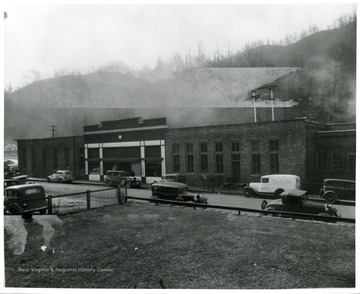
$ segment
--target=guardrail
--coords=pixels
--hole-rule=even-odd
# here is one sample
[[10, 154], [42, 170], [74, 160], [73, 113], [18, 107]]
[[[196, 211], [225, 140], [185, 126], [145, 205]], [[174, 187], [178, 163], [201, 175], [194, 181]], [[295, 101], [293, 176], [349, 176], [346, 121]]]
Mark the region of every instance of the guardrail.
[[240, 216], [242, 211], [243, 212], [257, 213], [263, 215], [270, 215], [282, 217], [286, 217], [294, 219], [300, 219], [317, 220], [329, 222], [336, 222], [355, 223], [355, 219], [317, 215], [302, 213], [294, 213], [286, 211], [270, 211], [255, 209], [244, 208], [240, 207], [222, 206], [216, 205], [204, 204], [192, 202], [185, 202], [168, 200], [156, 198], [148, 198], [129, 196], [125, 195], [125, 202], [127, 202], [127, 199], [146, 201], [154, 203], [157, 205], [160, 203], [178, 205], [182, 206], [193, 207], [194, 210], [199, 207], [200, 208], [210, 208], [228, 210], [237, 211]]

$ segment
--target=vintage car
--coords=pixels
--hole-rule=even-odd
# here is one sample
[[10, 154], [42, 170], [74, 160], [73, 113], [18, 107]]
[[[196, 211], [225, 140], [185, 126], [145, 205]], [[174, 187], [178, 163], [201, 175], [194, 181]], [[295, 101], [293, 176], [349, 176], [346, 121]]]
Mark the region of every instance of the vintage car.
[[11, 178], [4, 179], [4, 188], [10, 187], [11, 186], [25, 184], [30, 184], [34, 182], [30, 182], [29, 179], [28, 175], [19, 175]]
[[166, 174], [162, 176], [160, 182], [175, 182], [186, 183], [186, 177], [184, 175], [173, 173], [175, 174]]
[[181, 201], [185, 202], [190, 201], [198, 203], [208, 204], [207, 198], [202, 195], [193, 193], [188, 190], [188, 185], [183, 183], [175, 182], [160, 182], [156, 183], [153, 183], [151, 187], [152, 193], [152, 198], [158, 198], [168, 200], [177, 201]]
[[324, 199], [325, 199], [326, 203], [335, 203], [340, 200], [355, 201], [355, 181], [350, 180], [336, 179], [325, 179], [323, 183], [323, 186], [320, 191], [320, 197]]
[[72, 175], [71, 171], [67, 170], [59, 170], [47, 177], [47, 181], [50, 182], [67, 183], [71, 183], [74, 179]]
[[308, 200], [307, 191], [296, 189], [288, 192], [286, 191], [280, 194], [281, 198], [269, 202], [268, 204], [266, 200], [262, 201], [261, 207], [263, 210], [270, 211], [280, 211], [296, 213], [302, 213], [320, 215], [327, 216], [340, 217], [336, 209], [329, 204], [325, 204], [312, 201]]
[[36, 184], [26, 184], [22, 185], [18, 185], [9, 187], [4, 189], [4, 214], [12, 214], [21, 215], [35, 212], [39, 212], [41, 214], [45, 214], [48, 206], [47, 200], [43, 186]]
[[132, 172], [116, 170], [108, 170], [106, 174], [105, 176], [104, 174], [104, 183], [108, 186], [121, 185], [125, 186], [129, 188], [141, 188], [141, 182], [140, 178], [135, 177]]
[[285, 191], [290, 191], [294, 189], [300, 189], [300, 183], [301, 185], [300, 177], [295, 175], [279, 174], [272, 175], [268, 175], [262, 176], [259, 183], [250, 183], [243, 188], [243, 190], [245, 197], [270, 197], [279, 198], [281, 193]]

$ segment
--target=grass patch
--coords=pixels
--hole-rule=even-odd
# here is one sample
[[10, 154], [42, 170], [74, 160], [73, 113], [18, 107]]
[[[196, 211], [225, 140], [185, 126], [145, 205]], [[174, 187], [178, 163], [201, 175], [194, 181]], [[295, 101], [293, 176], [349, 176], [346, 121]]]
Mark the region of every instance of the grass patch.
[[[6, 287], [81, 288], [161, 288], [161, 284], [167, 288], [180, 289], [258, 289], [355, 287], [355, 226], [311, 222], [269, 217], [241, 216], [216, 211], [169, 206], [132, 202], [121, 206], [117, 205], [95, 209], [61, 217], [63, 224], [62, 229], [57, 230], [51, 242], [55, 252], [44, 252], [39, 248], [43, 245], [42, 230], [41, 226], [31, 223], [26, 225], [28, 235], [25, 253], [15, 257], [6, 245], [10, 237], [5, 236], [5, 275]], [[33, 272], [31, 268], [55, 270], [47, 272]], [[93, 268], [93, 272], [79, 270]], [[30, 269], [23, 273], [18, 269]], [[69, 270], [63, 273], [57, 269]]]

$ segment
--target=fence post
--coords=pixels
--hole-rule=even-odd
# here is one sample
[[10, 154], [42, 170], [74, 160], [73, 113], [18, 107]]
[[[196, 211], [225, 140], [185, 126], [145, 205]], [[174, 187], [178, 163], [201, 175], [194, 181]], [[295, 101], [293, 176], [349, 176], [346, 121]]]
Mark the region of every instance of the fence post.
[[86, 191], [87, 203], [87, 210], [90, 210], [90, 190], [88, 190]]
[[49, 195], [47, 196], [48, 200], [48, 214], [51, 215], [52, 215], [52, 195]]
[[121, 185], [117, 185], [117, 194], [118, 202], [121, 206], [123, 202], [122, 200], [121, 189]]

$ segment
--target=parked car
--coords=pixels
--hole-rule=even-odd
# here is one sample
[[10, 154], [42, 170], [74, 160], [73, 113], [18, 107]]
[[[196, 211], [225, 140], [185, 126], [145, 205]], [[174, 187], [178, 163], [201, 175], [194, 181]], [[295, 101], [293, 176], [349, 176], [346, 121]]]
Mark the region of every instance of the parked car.
[[29, 179], [28, 175], [19, 175], [11, 178], [4, 179], [4, 188], [16, 185], [27, 184], [33, 183], [29, 181]]
[[285, 191], [281, 194], [281, 198], [273, 200], [268, 203], [265, 199], [261, 205], [261, 209], [268, 211], [281, 211], [297, 213], [303, 213], [319, 215], [327, 216], [340, 217], [336, 209], [331, 204], [325, 203], [325, 204], [312, 201], [308, 200], [307, 191], [296, 189], [289, 191]]
[[4, 169], [4, 178], [6, 179], [10, 179], [16, 176], [22, 175], [22, 173], [16, 168], [5, 166]]
[[173, 174], [166, 174], [162, 176], [160, 182], [175, 182], [186, 183], [186, 178], [185, 176], [180, 174], [175, 173]]
[[47, 177], [47, 181], [50, 182], [67, 183], [71, 183], [74, 179], [72, 175], [71, 171], [67, 170], [59, 170]]
[[152, 193], [152, 198], [158, 198], [167, 200], [180, 201], [192, 201], [192, 202], [208, 204], [207, 198], [202, 195], [193, 193], [188, 190], [188, 185], [183, 183], [175, 182], [160, 182], [156, 183], [153, 183], [151, 187]]
[[115, 170], [108, 170], [105, 176], [104, 177], [104, 183], [108, 186], [119, 185], [124, 185], [129, 188], [141, 188], [141, 181], [138, 177], [137, 179], [132, 172]]
[[251, 197], [255, 196], [260, 197], [272, 197], [279, 198], [281, 193], [285, 191], [290, 191], [294, 189], [300, 189], [301, 183], [300, 177], [295, 175], [279, 174], [272, 175], [266, 175], [261, 177], [260, 183], [251, 183], [243, 188], [244, 193], [245, 197]]
[[326, 203], [335, 203], [340, 200], [344, 200], [355, 201], [355, 181], [350, 180], [336, 179], [325, 179], [323, 183], [323, 186], [320, 191], [320, 197], [325, 199]]
[[4, 193], [4, 214], [15, 214], [19, 215], [31, 213], [36, 212], [40, 212], [40, 214], [45, 214], [48, 206], [47, 200], [43, 186], [36, 184], [26, 184], [22, 185], [18, 185], [5, 188]]

